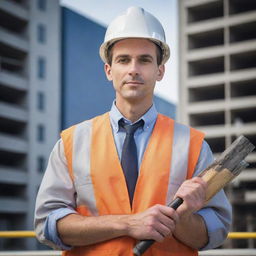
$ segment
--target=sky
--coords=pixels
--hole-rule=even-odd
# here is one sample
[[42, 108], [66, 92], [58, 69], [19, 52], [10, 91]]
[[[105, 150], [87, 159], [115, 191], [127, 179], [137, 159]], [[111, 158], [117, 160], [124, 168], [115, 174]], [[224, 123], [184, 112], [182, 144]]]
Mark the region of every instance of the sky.
[[109, 0], [105, 1], [101, 0], [61, 0], [61, 5], [71, 9], [102, 25], [106, 26], [116, 17], [125, 11], [129, 6], [139, 6], [156, 16], [162, 24], [165, 30], [167, 43], [170, 47], [171, 51], [171, 56], [169, 60], [166, 64], [166, 68], [165, 75], [162, 81], [157, 83], [155, 91], [155, 94], [171, 102], [176, 103], [178, 102], [178, 28], [178, 7], [177, 0]]

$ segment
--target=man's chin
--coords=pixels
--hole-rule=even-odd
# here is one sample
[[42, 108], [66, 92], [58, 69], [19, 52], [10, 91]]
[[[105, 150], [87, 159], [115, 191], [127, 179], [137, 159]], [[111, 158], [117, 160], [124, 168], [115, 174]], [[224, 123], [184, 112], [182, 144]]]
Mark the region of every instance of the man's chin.
[[125, 96], [125, 100], [132, 103], [140, 103], [144, 98], [144, 96], [140, 94], [130, 94]]

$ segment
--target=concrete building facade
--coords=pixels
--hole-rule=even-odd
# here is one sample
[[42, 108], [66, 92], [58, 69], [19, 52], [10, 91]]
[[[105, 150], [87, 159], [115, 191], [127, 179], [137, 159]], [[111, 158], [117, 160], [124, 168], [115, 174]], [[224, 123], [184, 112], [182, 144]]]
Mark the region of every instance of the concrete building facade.
[[103, 26], [80, 14], [65, 7], [62, 7], [62, 91], [62, 128], [64, 129], [79, 122], [89, 119], [97, 115], [99, 115], [109, 110], [114, 98], [114, 92], [111, 83], [109, 83], [105, 75], [104, 68], [104, 64], [100, 58], [99, 53], [99, 48], [104, 38], [106, 27]]
[[[58, 137], [60, 125], [60, 9], [58, 0], [0, 0], [0, 7], [0, 135], [0, 230], [33, 230], [33, 214], [36, 194], [44, 171], [49, 154]], [[11, 249], [36, 249], [38, 246], [35, 239], [0, 239], [0, 249], [4, 250]]]
[[[232, 143], [240, 134], [244, 134], [256, 146], [256, 25], [256, 1], [248, 0], [179, 0], [180, 26], [180, 97], [178, 115], [179, 121], [190, 125], [206, 133], [206, 139], [216, 156]], [[256, 231], [256, 219], [255, 215], [256, 205], [256, 153], [255, 151], [246, 158], [250, 165], [235, 181], [227, 190], [228, 196], [232, 203], [234, 216], [233, 231]], [[225, 246], [242, 247], [255, 247], [255, 240], [229, 240]]]

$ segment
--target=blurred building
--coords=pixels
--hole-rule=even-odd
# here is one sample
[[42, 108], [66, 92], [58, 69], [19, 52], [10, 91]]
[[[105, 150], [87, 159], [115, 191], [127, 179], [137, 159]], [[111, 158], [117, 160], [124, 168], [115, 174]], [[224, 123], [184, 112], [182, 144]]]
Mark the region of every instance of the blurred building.
[[[256, 16], [256, 0], [180, 0], [179, 4], [180, 20], [180, 78], [181, 84], [180, 91], [179, 120], [205, 132], [207, 140], [216, 156], [225, 150], [240, 134], [244, 134], [256, 146]], [[233, 205], [234, 218], [233, 231], [256, 231], [256, 153], [255, 151], [246, 159], [250, 164], [249, 168], [242, 173], [228, 189], [228, 195]], [[255, 247], [255, 240], [231, 240], [226, 246], [241, 247]]]
[[62, 7], [62, 106], [62, 129], [66, 128], [72, 125], [108, 111], [114, 98], [114, 92], [111, 85], [106, 78], [104, 70], [104, 65], [99, 56], [99, 48], [104, 38], [106, 28], [99, 24], [67, 8]]
[[[33, 214], [36, 194], [44, 171], [49, 154], [58, 137], [60, 122], [60, 11], [58, 0], [0, 0], [0, 7], [0, 230], [33, 230]], [[35, 239], [0, 239], [0, 250], [14, 249], [32, 249], [37, 247]]]
[[[0, 0], [0, 7], [0, 230], [32, 230], [35, 199], [52, 147], [58, 139], [60, 130], [78, 122], [108, 111], [114, 99], [114, 91], [111, 84], [106, 80], [102, 62], [98, 54], [99, 47], [104, 37], [106, 28], [66, 8], [60, 8], [58, 0]], [[45, 248], [33, 239], [0, 239], [0, 250], [20, 250]], [[160, 112], [175, 118], [175, 105], [155, 96], [155, 103]]]
[[169, 117], [173, 119], [176, 119], [176, 106], [175, 104], [168, 101], [156, 95], [154, 97], [154, 103], [158, 112]]
[[[104, 113], [110, 110], [115, 94], [113, 88], [112, 83], [107, 80], [104, 70], [104, 65], [99, 55], [99, 48], [104, 39], [106, 29], [107, 28], [67, 8], [63, 7], [62, 10], [62, 129], [66, 128], [74, 124]], [[158, 111], [175, 119], [175, 105], [155, 95], [154, 101]]]

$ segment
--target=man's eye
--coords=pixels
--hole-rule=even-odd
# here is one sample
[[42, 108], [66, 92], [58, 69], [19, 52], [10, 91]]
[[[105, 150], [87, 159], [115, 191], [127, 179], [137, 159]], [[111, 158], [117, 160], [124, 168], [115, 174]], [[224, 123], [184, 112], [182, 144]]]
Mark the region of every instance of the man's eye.
[[147, 63], [151, 62], [151, 59], [146, 58], [144, 58], [142, 59], [141, 60], [142, 63]]
[[126, 58], [120, 58], [119, 60], [118, 58], [118, 63], [127, 63], [128, 61], [128, 59]]

